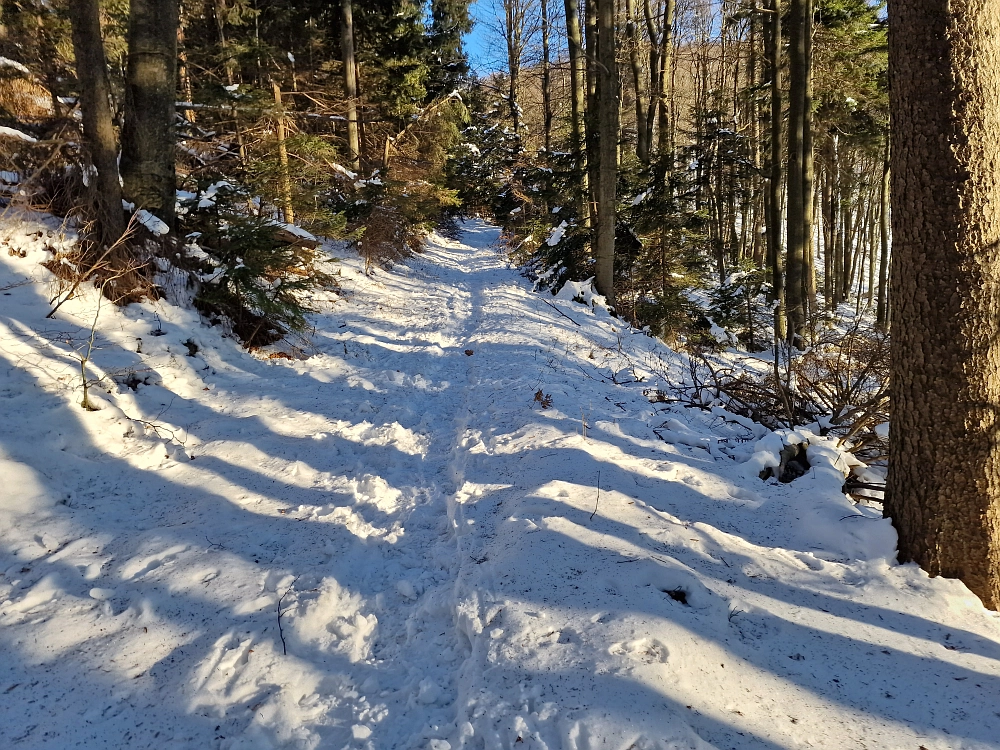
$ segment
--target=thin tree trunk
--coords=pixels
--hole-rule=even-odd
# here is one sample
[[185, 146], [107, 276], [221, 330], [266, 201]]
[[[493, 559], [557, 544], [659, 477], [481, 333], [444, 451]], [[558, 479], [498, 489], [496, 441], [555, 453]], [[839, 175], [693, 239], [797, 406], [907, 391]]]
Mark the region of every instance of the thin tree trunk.
[[674, 30], [676, 7], [676, 0], [665, 0], [660, 43], [660, 52], [658, 56], [660, 82], [658, 86], [659, 97], [658, 110], [659, 150], [661, 158], [667, 160], [672, 169], [675, 148], [672, 111], [673, 99], [673, 60]]
[[586, 100], [585, 87], [585, 65], [583, 43], [580, 24], [580, 15], [579, 0], [564, 0], [564, 7], [567, 32], [567, 42], [570, 66], [571, 120], [571, 144], [575, 161], [575, 168], [580, 180], [578, 197], [579, 203], [578, 211], [582, 220], [587, 216], [586, 206], [589, 193], [585, 147], [586, 139], [584, 128]]
[[627, 21], [626, 26], [626, 36], [629, 46], [629, 58], [632, 74], [634, 91], [636, 128], [636, 156], [642, 163], [650, 163], [650, 147], [646, 119], [648, 100], [642, 66], [640, 60], [639, 41], [634, 0], [625, 0]]
[[845, 223], [846, 218], [843, 207], [846, 200], [845, 195], [843, 172], [840, 165], [840, 149], [838, 136], [834, 134], [834, 169], [833, 202], [831, 209], [835, 216], [834, 253], [834, 270], [835, 306], [840, 304], [847, 300], [846, 283], [846, 277], [844, 273], [844, 263], [846, 238]]
[[521, 131], [521, 113], [519, 101], [520, 75], [522, 48], [521, 49], [522, 19], [518, 13], [519, 7], [516, 0], [505, 0], [504, 5], [505, 12], [507, 56], [509, 77], [508, 84], [508, 104], [515, 138], [519, 139]]
[[357, 105], [358, 90], [356, 61], [355, 57], [352, 0], [341, 0], [342, 21], [341, 26], [341, 49], [343, 66], [345, 89], [349, 159], [353, 169], [358, 173], [361, 168], [361, 152]]
[[833, 137], [828, 141], [828, 150], [823, 173], [823, 193], [822, 200], [824, 268], [824, 298], [825, 306], [828, 311], [833, 311], [836, 290], [836, 281], [834, 273], [834, 261], [836, 234], [836, 212], [834, 206], [835, 187]]
[[550, 50], [550, 22], [548, 8], [548, 0], [539, 0], [541, 11], [542, 58], [542, 76], [541, 85], [543, 117], [544, 147], [547, 154], [551, 152], [551, 136], [553, 116], [552, 108], [551, 87]]
[[874, 302], [874, 298], [876, 285], [876, 268], [877, 264], [876, 245], [875, 239], [879, 228], [875, 220], [876, 211], [874, 198], [869, 202], [868, 219], [867, 260], [868, 258], [866, 301], [866, 309], [870, 310]]
[[[61, 73], [56, 41], [61, 35], [57, 30], [52, 28], [55, 14], [47, 11], [36, 16], [38, 40], [39, 63], [45, 87], [48, 90], [54, 116], [62, 117], [65, 109], [58, 94], [60, 89]], [[39, 9], [45, 6], [38, 5]]]
[[803, 286], [803, 310], [812, 331], [814, 327], [817, 290], [815, 267], [815, 238], [814, 234], [815, 204], [815, 176], [813, 112], [813, 17], [815, 0], [807, 0], [806, 11], [804, 70], [805, 85], [803, 95], [803, 140], [802, 144], [803, 176], [802, 192], [803, 196], [804, 273]]
[[589, 194], [588, 203], [589, 225], [596, 228], [598, 223], [597, 208], [599, 201], [601, 171], [598, 141], [599, 123], [599, 103], [597, 97], [597, 87], [599, 75], [597, 62], [598, 58], [597, 39], [597, 0], [584, 0], [584, 38], [586, 57], [587, 81], [587, 101], [585, 122], [587, 159], [589, 178]]
[[[193, 102], [193, 89], [189, 69], [187, 52], [185, 40], [186, 25], [183, 21], [185, 15], [181, 9], [179, 15], [180, 21], [178, 27], [177, 43], [178, 49], [178, 76], [181, 92], [185, 102]], [[195, 110], [187, 107], [183, 112], [184, 119], [189, 123], [195, 123], [197, 118]]]
[[615, 249], [617, 156], [618, 136], [618, 81], [616, 57], [615, 22], [615, 0], [597, 0], [597, 28], [598, 76], [600, 181], [598, 186], [597, 225], [595, 248], [596, 284], [598, 292], [605, 296], [609, 305], [615, 305], [614, 267]]
[[222, 53], [224, 69], [228, 85], [232, 86], [234, 83], [234, 77], [233, 64], [229, 54], [229, 46], [225, 31], [225, 18], [227, 10], [225, 0], [215, 0], [213, 7], [213, 12], [216, 24], [216, 30], [220, 49]]
[[646, 141], [652, 150], [654, 127], [659, 104], [661, 79], [660, 64], [660, 40], [661, 28], [657, 23], [652, 10], [651, 0], [643, 0], [643, 11], [649, 42], [648, 72], [649, 80], [649, 99], [644, 119], [646, 126]]
[[855, 224], [853, 212], [854, 192], [854, 175], [850, 172], [846, 173], [847, 188], [841, 197], [841, 205], [843, 234], [844, 238], [842, 260], [843, 266], [841, 270], [842, 278], [842, 302], [848, 301], [853, 280], [852, 272], [853, 266], [855, 235]]
[[884, 509], [897, 531], [899, 562], [915, 561], [931, 575], [959, 578], [991, 609], [1000, 609], [1000, 443], [997, 439], [1000, 399], [998, 302], [1000, 295], [1000, 187], [996, 173], [1000, 148], [1000, 5], [992, 0], [889, 0], [889, 14], [893, 25], [889, 40], [892, 146], [891, 163], [893, 248], [891, 382], [893, 411], [888, 478]]
[[128, 56], [124, 103], [125, 116], [122, 131], [121, 170], [125, 196], [138, 207], [150, 210], [170, 227], [174, 225], [176, 196], [174, 119], [176, 95], [177, 33], [179, 22], [178, 0], [130, 0]]
[[760, 11], [757, 0], [753, 0], [749, 45], [750, 49], [750, 56], [747, 73], [748, 88], [751, 92], [750, 97], [751, 159], [753, 168], [748, 205], [753, 219], [747, 223], [752, 234], [750, 238], [750, 250], [754, 265], [759, 268], [763, 266], [764, 254], [761, 240], [762, 214], [761, 210], [763, 166], [762, 147], [762, 121], [761, 98], [758, 92], [764, 83], [761, 78], [760, 53]]
[[286, 129], [281, 90], [277, 82], [272, 81], [273, 94], [276, 107], [276, 136], [278, 149], [280, 172], [280, 188], [282, 204], [283, 219], [286, 224], [293, 224], [295, 220], [292, 198], [291, 181], [288, 155], [286, 147]]
[[787, 283], [786, 296], [788, 328], [786, 335], [788, 342], [800, 346], [806, 320], [805, 278], [810, 240], [807, 233], [811, 225], [811, 216], [806, 213], [811, 201], [811, 181], [806, 157], [809, 99], [809, 85], [810, 67], [808, 38], [811, 32], [811, 0], [791, 0], [789, 18], [789, 75], [788, 196], [787, 240]]
[[724, 167], [721, 156], [720, 142], [716, 138], [713, 148], [714, 154], [711, 172], [708, 177], [711, 187], [710, 201], [713, 208], [714, 237], [717, 271], [720, 284], [724, 284], [728, 274], [727, 261], [727, 251], [725, 212], [725, 203], [728, 192], [724, 183]]
[[890, 140], [887, 135], [885, 154], [883, 164], [880, 197], [880, 250], [877, 305], [876, 310], [876, 323], [879, 328], [885, 331], [888, 327], [888, 288], [890, 233], [890, 195], [891, 191], [890, 168]]
[[785, 289], [784, 252], [782, 246], [782, 222], [783, 218], [782, 201], [782, 123], [781, 46], [782, 31], [781, 26], [780, 0], [769, 0], [768, 8], [769, 12], [765, 36], [766, 56], [770, 78], [770, 133], [769, 174], [767, 190], [767, 249], [772, 288], [772, 302], [775, 302], [775, 337], [781, 341], [786, 337], [785, 314]]
[[804, 282], [804, 292], [805, 308], [810, 334], [814, 339], [817, 309], [816, 239], [816, 222], [817, 204], [816, 197], [817, 191], [814, 181], [809, 181], [809, 199], [807, 209], [807, 215], [808, 223], [806, 228], [808, 240], [807, 245], [806, 262]]
[[861, 195], [859, 190], [858, 203], [855, 210], [852, 231], [852, 246], [855, 250], [851, 261], [849, 278], [852, 287], [857, 280], [857, 288], [861, 290], [861, 277], [863, 273], [863, 267], [865, 251], [865, 235], [867, 225], [865, 221], [869, 203], [864, 195]]

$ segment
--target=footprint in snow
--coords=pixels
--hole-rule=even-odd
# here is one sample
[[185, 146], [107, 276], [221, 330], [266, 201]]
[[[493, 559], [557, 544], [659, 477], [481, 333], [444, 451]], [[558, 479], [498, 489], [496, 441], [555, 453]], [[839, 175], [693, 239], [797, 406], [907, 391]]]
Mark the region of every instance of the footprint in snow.
[[792, 556], [805, 566], [814, 571], [821, 571], [824, 567], [824, 562], [811, 553], [794, 552]]
[[418, 582], [408, 579], [402, 579], [396, 582], [396, 589], [398, 593], [408, 600], [413, 601], [419, 597], [423, 589], [422, 585]]
[[124, 565], [121, 576], [127, 580], [136, 579], [164, 565], [171, 563], [190, 548], [187, 544], [172, 546], [156, 554], [146, 557], [136, 557]]
[[727, 489], [729, 496], [744, 503], [744, 507], [749, 507], [755, 509], [761, 506], [766, 501], [761, 496], [754, 492], [737, 486], [734, 486]]
[[217, 569], [209, 569], [207, 570], [202, 570], [192, 575], [191, 580], [195, 583], [208, 583], [218, 577], [221, 572]]
[[613, 655], [623, 655], [644, 664], [665, 663], [669, 657], [669, 651], [666, 645], [655, 638], [648, 637], [631, 641], [615, 643], [608, 650]]

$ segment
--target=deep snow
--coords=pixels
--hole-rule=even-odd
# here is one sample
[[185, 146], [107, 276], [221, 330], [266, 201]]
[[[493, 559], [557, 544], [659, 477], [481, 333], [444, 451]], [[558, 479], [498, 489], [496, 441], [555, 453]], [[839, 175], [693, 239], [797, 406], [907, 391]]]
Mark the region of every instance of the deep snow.
[[79, 365], [72, 355], [86, 343], [98, 301], [90, 289], [44, 320], [52, 276], [37, 264], [65, 240], [51, 217], [9, 214], [0, 227], [0, 744], [14, 748], [564, 748], [571, 749], [1000, 748], [1000, 621], [960, 585], [894, 562], [892, 529], [875, 508], [854, 505], [839, 491], [848, 463], [832, 442], [807, 433], [812, 470], [789, 486], [757, 478], [792, 435], [778, 435], [715, 410], [651, 403], [643, 394], [683, 375], [682, 359], [594, 307], [533, 292], [493, 247], [498, 230], [477, 221], [465, 224], [461, 242], [432, 235], [424, 254], [368, 277], [356, 257], [340, 262], [343, 293], [324, 302], [309, 359], [255, 359], [186, 310], [160, 302], [99, 310], [93, 373], [108, 375], [100, 412], [80, 409]]

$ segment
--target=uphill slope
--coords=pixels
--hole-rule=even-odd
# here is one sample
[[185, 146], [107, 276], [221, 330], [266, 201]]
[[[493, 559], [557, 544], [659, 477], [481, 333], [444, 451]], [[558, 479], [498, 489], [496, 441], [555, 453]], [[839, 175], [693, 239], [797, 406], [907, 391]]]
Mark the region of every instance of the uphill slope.
[[[662, 344], [624, 325], [600, 307], [534, 293], [496, 251], [497, 229], [470, 220], [457, 241], [434, 235], [421, 255], [370, 276], [350, 256], [341, 263], [342, 290], [315, 319], [314, 351], [308, 359], [255, 359], [180, 308], [156, 302], [100, 311], [93, 368], [106, 377], [101, 411], [82, 411], [73, 354], [88, 337], [98, 299], [84, 293], [46, 321], [44, 247], [63, 240], [46, 217], [25, 216], [5, 222], [0, 237], [20, 252], [0, 257], [0, 572], [0, 744], [20, 748], [574, 748], [736, 748], [1000, 748], [1000, 622], [957, 582], [929, 579], [915, 567], [895, 564], [892, 529], [874, 508], [853, 505], [839, 492], [844, 462], [832, 443], [813, 435], [775, 435], [716, 409], [650, 402], [646, 394], [684, 376], [685, 362]], [[783, 443], [810, 437], [811, 471], [788, 486], [757, 477]]]

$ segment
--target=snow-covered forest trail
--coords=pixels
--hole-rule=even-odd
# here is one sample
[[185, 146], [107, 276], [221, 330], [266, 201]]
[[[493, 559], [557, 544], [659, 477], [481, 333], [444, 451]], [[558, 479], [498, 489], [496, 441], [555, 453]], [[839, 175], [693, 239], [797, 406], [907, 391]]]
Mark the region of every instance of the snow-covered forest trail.
[[0, 745], [18, 748], [380, 748], [571, 749], [1000, 748], [1000, 622], [961, 586], [894, 563], [892, 529], [874, 508], [853, 505], [840, 491], [844, 458], [831, 442], [810, 434], [810, 472], [787, 486], [757, 476], [782, 446], [782, 437], [720, 411], [650, 402], [643, 393], [681, 375], [684, 363], [660, 343], [625, 327], [601, 309], [534, 293], [495, 250], [496, 228], [467, 222], [459, 241], [433, 235], [424, 254], [368, 277], [355, 257], [342, 262], [344, 296], [316, 318], [315, 354], [308, 359], [259, 361], [180, 308], [150, 303], [101, 313], [94, 364], [120, 382], [96, 413], [80, 410], [73, 353], [92, 324], [96, 297], [84, 294], [46, 322], [44, 244], [59, 241], [40, 217], [28, 217], [1, 237], [26, 256], [2, 254], [0, 313]]

